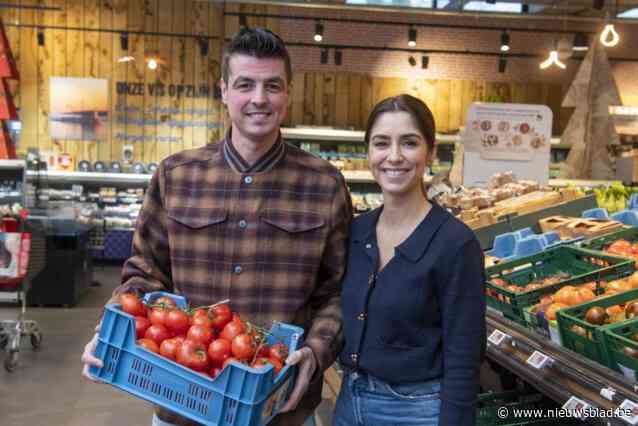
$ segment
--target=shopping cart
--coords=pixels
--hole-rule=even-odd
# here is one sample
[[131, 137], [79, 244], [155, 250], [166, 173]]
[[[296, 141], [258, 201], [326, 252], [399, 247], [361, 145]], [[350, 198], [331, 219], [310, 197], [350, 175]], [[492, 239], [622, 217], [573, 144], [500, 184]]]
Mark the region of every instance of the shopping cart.
[[[16, 320], [0, 320], [0, 348], [6, 351], [4, 366], [7, 371], [11, 372], [15, 370], [18, 364], [19, 353], [22, 339], [29, 338], [32, 346], [36, 351], [40, 348], [42, 341], [42, 333], [36, 321], [26, 319], [26, 310], [27, 296], [32, 276], [41, 270], [41, 266], [35, 269], [28, 266], [34, 240], [32, 232], [0, 232], [0, 241], [4, 244], [0, 244], [0, 272], [4, 274], [0, 278], [0, 301], [11, 303], [21, 303], [21, 309]], [[44, 239], [40, 234], [35, 239], [38, 252], [45, 252]], [[11, 257], [15, 257], [15, 265], [5, 260]], [[39, 260], [36, 264], [42, 264]], [[10, 255], [6, 253], [13, 251]], [[8, 268], [1, 268], [8, 265]]]

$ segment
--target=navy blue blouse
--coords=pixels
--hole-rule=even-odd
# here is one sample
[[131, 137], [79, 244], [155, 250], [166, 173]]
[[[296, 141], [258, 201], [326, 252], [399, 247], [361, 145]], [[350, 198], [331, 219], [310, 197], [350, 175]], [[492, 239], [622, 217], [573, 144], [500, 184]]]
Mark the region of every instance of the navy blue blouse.
[[376, 234], [376, 225], [382, 208], [372, 211], [355, 219], [352, 226], [347, 268], [342, 284], [342, 303], [345, 346], [339, 357], [341, 363], [392, 383], [423, 381], [438, 378], [442, 380], [440, 425], [471, 425], [475, 423], [476, 398], [479, 384], [479, 369], [485, 346], [484, 256], [479, 243], [470, 229], [438, 205], [433, 204], [432, 209], [409, 237], [396, 248], [394, 256], [380, 272], [376, 273], [379, 257]]

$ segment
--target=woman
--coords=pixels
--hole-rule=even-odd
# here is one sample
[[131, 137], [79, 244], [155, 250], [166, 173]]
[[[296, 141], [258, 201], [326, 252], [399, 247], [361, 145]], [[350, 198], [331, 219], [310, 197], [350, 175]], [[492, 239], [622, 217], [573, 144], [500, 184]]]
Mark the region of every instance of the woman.
[[365, 134], [370, 170], [383, 191], [384, 205], [355, 219], [352, 227], [347, 269], [342, 288], [342, 300], [345, 346], [339, 358], [344, 370], [342, 386], [334, 416], [334, 426], [445, 425], [469, 426], [475, 423], [475, 402], [479, 385], [479, 369], [485, 343], [484, 259], [480, 245], [471, 230], [446, 211], [426, 198], [423, 183], [423, 176], [434, 148], [435, 126], [432, 114], [423, 102], [408, 94], [382, 100], [372, 111]]

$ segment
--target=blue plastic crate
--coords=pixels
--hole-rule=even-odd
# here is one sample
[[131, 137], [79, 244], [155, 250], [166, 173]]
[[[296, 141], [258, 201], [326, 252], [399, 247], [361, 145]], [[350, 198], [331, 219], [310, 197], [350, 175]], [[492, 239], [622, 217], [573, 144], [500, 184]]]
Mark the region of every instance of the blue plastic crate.
[[[136, 344], [135, 325], [134, 317], [120, 310], [121, 305], [109, 304], [105, 310], [95, 355], [105, 363], [102, 369], [91, 367], [90, 372], [94, 377], [141, 398], [205, 425], [214, 426], [261, 426], [269, 423], [287, 399], [293, 387], [296, 373], [296, 367], [285, 365], [275, 378], [273, 366], [255, 369], [233, 362], [214, 379], [193, 371], [159, 355], [146, 350]], [[297, 348], [303, 335], [303, 328], [277, 322], [271, 329], [268, 344], [283, 340], [291, 352]], [[168, 296], [174, 299], [180, 308], [187, 304], [183, 297], [161, 292], [146, 294], [145, 300], [151, 301], [160, 296]]]

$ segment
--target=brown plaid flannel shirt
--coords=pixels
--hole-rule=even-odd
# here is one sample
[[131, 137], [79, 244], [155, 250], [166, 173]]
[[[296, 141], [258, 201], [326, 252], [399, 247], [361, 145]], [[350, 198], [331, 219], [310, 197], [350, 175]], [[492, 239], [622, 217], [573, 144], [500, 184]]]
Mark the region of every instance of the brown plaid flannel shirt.
[[[182, 294], [193, 306], [206, 305], [228, 298], [232, 308], [245, 318], [268, 327], [273, 320], [296, 324], [306, 328], [305, 344], [313, 349], [321, 373], [335, 361], [341, 338], [340, 283], [346, 264], [347, 241], [352, 213], [350, 197], [342, 175], [328, 163], [280, 140], [258, 163], [260, 170], [246, 166], [233, 148], [228, 136], [221, 142], [182, 152], [164, 159], [152, 178], [137, 223], [133, 243], [133, 255], [124, 265], [121, 285], [114, 294], [130, 291], [145, 292], [161, 290]], [[321, 400], [321, 380], [313, 380], [311, 387], [295, 412], [279, 416], [275, 423], [289, 426], [300, 425]], [[158, 414], [163, 420], [182, 425], [196, 424], [162, 409]]]

